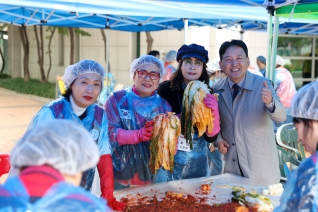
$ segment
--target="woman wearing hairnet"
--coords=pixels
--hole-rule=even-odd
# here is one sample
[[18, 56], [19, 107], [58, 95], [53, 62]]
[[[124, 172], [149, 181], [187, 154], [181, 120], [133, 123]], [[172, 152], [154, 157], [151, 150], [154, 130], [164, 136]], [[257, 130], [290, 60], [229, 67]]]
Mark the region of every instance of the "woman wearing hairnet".
[[149, 149], [151, 136], [153, 127], [151, 123], [145, 124], [156, 116], [161, 113], [165, 113], [171, 110], [171, 106], [163, 99], [158, 96], [156, 90], [158, 86], [160, 78], [164, 75], [164, 67], [162, 61], [155, 57], [150, 55], [142, 55], [131, 63], [129, 72], [134, 84], [132, 87], [111, 93], [106, 102], [105, 108], [109, 124], [108, 130], [110, 142], [113, 152], [112, 156], [114, 169], [115, 183], [115, 189], [127, 188], [128, 187], [148, 184], [152, 182], [153, 178], [149, 165], [150, 153]]
[[111, 211], [106, 205], [104, 200], [98, 198], [83, 189], [78, 187], [81, 181], [82, 173], [91, 168], [95, 167], [99, 159], [99, 152], [98, 147], [87, 130], [82, 125], [70, 120], [58, 120], [52, 120], [46, 121], [26, 132], [26, 133], [15, 146], [12, 151], [10, 157], [11, 166], [15, 169], [20, 172], [19, 176], [8, 178], [4, 185], [0, 187], [0, 211], [101, 211]]
[[225, 74], [221, 69], [219, 63], [219, 58], [216, 58], [211, 61], [207, 63], [207, 69], [209, 76], [209, 86], [212, 87], [214, 83], [215, 83], [221, 79], [227, 76]]
[[292, 100], [291, 107], [291, 112], [294, 124], [298, 132], [298, 140], [311, 155], [312, 156], [305, 160], [294, 170], [289, 174], [283, 193], [280, 199], [281, 205], [274, 210], [275, 212], [286, 211], [318, 211], [318, 165], [317, 161], [318, 157], [318, 95], [318, 80], [302, 87], [295, 95]]
[[[109, 206], [114, 209], [121, 210], [126, 205], [123, 203], [117, 202], [113, 195], [113, 186], [114, 182], [113, 173], [111, 153], [109, 141], [107, 133], [107, 119], [104, 110], [95, 103], [100, 93], [103, 86], [104, 76], [105, 73], [103, 67], [97, 62], [90, 60], [83, 60], [67, 67], [62, 78], [67, 89], [64, 96], [44, 106], [34, 117], [29, 127], [30, 129], [35, 125], [40, 124], [44, 121], [50, 119], [68, 119], [73, 120], [83, 125], [90, 133], [95, 142], [98, 144], [100, 153], [100, 159], [97, 167], [100, 179], [101, 196], [106, 199]], [[85, 189], [91, 191], [95, 172], [95, 166], [83, 174], [81, 185]]]
[[[182, 102], [184, 91], [188, 83], [194, 80], [198, 80], [203, 82], [209, 86], [209, 79], [206, 67], [206, 63], [208, 62], [208, 51], [202, 46], [195, 44], [184, 45], [177, 51], [177, 60], [179, 63], [178, 70], [172, 75], [171, 80], [161, 83], [158, 89], [158, 94], [163, 98], [167, 100], [172, 107], [172, 111], [179, 115], [182, 111]], [[217, 137], [220, 128], [220, 124], [217, 99], [212, 94], [208, 94], [204, 101], [205, 106], [211, 109], [214, 117], [214, 128], [212, 132], [206, 132], [203, 136], [199, 137], [195, 128], [195, 132], [193, 139], [193, 149], [190, 151], [178, 150], [175, 156], [174, 169], [173, 174], [167, 177], [168, 180], [175, 180], [209, 176], [208, 157], [208, 149], [207, 142], [213, 142]]]

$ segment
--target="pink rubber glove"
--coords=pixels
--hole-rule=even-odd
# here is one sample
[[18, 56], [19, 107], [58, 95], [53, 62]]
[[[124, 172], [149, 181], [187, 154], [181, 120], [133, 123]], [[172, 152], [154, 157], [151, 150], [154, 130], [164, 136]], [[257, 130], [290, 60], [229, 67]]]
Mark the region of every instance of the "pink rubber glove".
[[213, 116], [215, 119], [213, 120], [214, 126], [214, 127], [212, 132], [206, 132], [206, 134], [210, 137], [211, 137], [217, 134], [220, 130], [220, 118], [219, 114], [218, 103], [216, 97], [212, 94], [207, 94], [203, 101], [206, 107], [210, 108], [212, 111]]
[[117, 138], [119, 145], [134, 144], [145, 141], [149, 141], [151, 137], [153, 128], [153, 126], [147, 126], [149, 127], [144, 127], [139, 130], [130, 130], [118, 129]]

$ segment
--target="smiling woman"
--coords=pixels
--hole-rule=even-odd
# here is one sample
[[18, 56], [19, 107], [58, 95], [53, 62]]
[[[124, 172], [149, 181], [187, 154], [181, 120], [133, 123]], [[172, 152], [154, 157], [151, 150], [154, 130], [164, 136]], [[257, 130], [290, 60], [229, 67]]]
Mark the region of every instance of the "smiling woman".
[[146, 97], [151, 95], [157, 88], [159, 83], [160, 75], [158, 68], [154, 65], [150, 64], [142, 64], [135, 73], [133, 78], [136, 91], [138, 92], [141, 97]]
[[[194, 118], [187, 112], [187, 108], [183, 103], [187, 96], [187, 85], [191, 86], [193, 81], [197, 81], [196, 85], [201, 84], [205, 84], [207, 91], [212, 93], [212, 90], [208, 89], [209, 82], [209, 78], [206, 65], [209, 59], [207, 50], [203, 46], [195, 44], [181, 46], [177, 53], [178, 69], [172, 76], [170, 81], [166, 81], [160, 84], [158, 90], [158, 94], [172, 105], [172, 111], [179, 115], [182, 113], [181, 118], [185, 117], [184, 120], [191, 120], [194, 124]], [[165, 179], [166, 181], [208, 176], [210, 172], [209, 167], [207, 141], [212, 142], [215, 140], [220, 129], [218, 106], [217, 100], [214, 95], [207, 94], [207, 96], [204, 91], [204, 95], [201, 101], [202, 105], [213, 113], [213, 126], [215, 126], [212, 131], [204, 130], [203, 134], [199, 136], [198, 129], [193, 130], [193, 145], [188, 148], [183, 148], [179, 145], [175, 158], [174, 165], [175, 168], [172, 174], [164, 173], [167, 176], [158, 178], [158, 181]], [[185, 140], [180, 135], [179, 142], [181, 144]], [[216, 157], [214, 161], [221, 162], [221, 157]], [[189, 134], [191, 134], [192, 125], [186, 129], [188, 129]], [[185, 129], [187, 125], [181, 124], [183, 129]], [[194, 104], [194, 101], [190, 100], [191, 104]], [[191, 91], [198, 91], [196, 88]]]
[[[60, 98], [44, 106], [34, 117], [29, 126], [28, 130], [40, 124], [49, 119], [68, 119], [76, 121], [85, 127], [90, 133], [93, 139], [99, 145], [100, 158], [97, 167], [100, 179], [101, 196], [106, 199], [108, 204], [112, 209], [121, 210], [124, 206], [124, 204], [119, 202], [113, 197], [114, 183], [111, 153], [107, 130], [107, 121], [105, 113], [102, 108], [95, 103], [103, 87], [104, 71], [103, 67], [97, 62], [90, 60], [83, 60], [67, 67], [62, 78], [66, 88], [65, 94]], [[81, 185], [86, 190], [91, 191], [93, 183], [94, 176], [98, 177], [95, 173], [95, 167], [94, 167], [83, 173]], [[96, 193], [100, 193], [98, 190]]]
[[164, 75], [165, 70], [162, 61], [155, 57], [150, 55], [144, 55], [136, 59], [131, 63], [129, 72], [134, 84], [132, 87], [111, 93], [105, 104], [105, 108], [109, 123], [108, 129], [110, 142], [112, 148], [113, 154], [115, 189], [120, 189], [135, 186], [149, 184], [153, 181], [153, 176], [149, 167], [150, 153], [149, 147], [153, 128], [153, 123], [151, 120], [157, 115], [161, 113], [171, 112], [171, 106], [156, 93], [159, 81]]

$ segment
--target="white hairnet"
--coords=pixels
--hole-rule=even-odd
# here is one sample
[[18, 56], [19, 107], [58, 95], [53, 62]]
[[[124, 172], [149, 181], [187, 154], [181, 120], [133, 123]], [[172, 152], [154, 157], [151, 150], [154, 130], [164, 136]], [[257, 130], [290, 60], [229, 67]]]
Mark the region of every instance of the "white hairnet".
[[276, 65], [279, 65], [284, 66], [285, 63], [283, 58], [281, 56], [277, 55], [276, 56]]
[[129, 69], [130, 77], [133, 79], [135, 71], [139, 69], [142, 65], [147, 64], [151, 64], [157, 67], [158, 70], [160, 74], [160, 79], [164, 76], [166, 71], [165, 70], [163, 62], [159, 59], [151, 55], [141, 55], [140, 57], [134, 60], [133, 61], [130, 66], [130, 71]]
[[95, 166], [99, 160], [99, 150], [90, 133], [81, 125], [72, 120], [58, 119], [53, 119], [35, 126], [28, 131], [26, 133], [19, 141], [13, 149], [10, 155], [10, 163], [13, 168], [20, 168], [25, 166], [40, 165], [48, 164], [63, 174], [74, 175], [80, 172], [83, 172]]
[[291, 114], [293, 117], [309, 119], [316, 120], [318, 120], [318, 82], [317, 80], [309, 84], [307, 84], [301, 88], [299, 90], [294, 96], [292, 100], [291, 109]]
[[65, 84], [65, 88], [69, 88], [73, 81], [81, 75], [83, 74], [90, 73], [94, 73], [100, 76], [102, 80], [102, 85], [103, 87], [103, 83], [105, 74], [104, 68], [97, 62], [92, 60], [82, 60], [72, 65], [69, 65], [65, 70], [65, 72], [62, 78]]
[[214, 73], [218, 70], [221, 70], [219, 63], [220, 60], [217, 58], [214, 59], [207, 63], [207, 70], [213, 73]]
[[164, 59], [165, 62], [171, 62], [176, 61], [177, 51], [173, 50], [170, 50], [166, 55]]

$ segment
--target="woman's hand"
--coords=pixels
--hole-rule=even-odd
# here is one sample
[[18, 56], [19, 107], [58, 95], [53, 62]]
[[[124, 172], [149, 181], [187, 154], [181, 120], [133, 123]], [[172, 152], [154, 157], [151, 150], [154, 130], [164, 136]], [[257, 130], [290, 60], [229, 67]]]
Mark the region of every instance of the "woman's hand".
[[118, 129], [117, 136], [117, 140], [120, 145], [132, 144], [136, 144], [140, 142], [148, 141], [151, 139], [153, 128], [153, 121], [151, 122], [147, 122], [144, 127], [138, 130], [130, 130]]
[[212, 132], [206, 132], [206, 134], [210, 137], [216, 135], [220, 130], [220, 118], [219, 114], [218, 103], [216, 97], [212, 94], [207, 94], [203, 101], [206, 107], [211, 109], [214, 120], [213, 119], [214, 126]]

